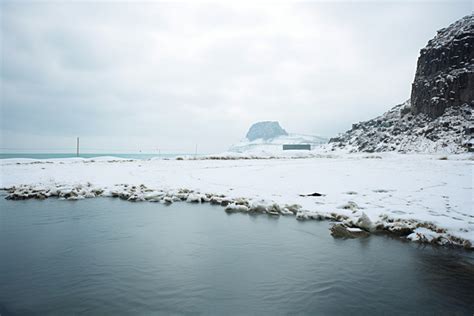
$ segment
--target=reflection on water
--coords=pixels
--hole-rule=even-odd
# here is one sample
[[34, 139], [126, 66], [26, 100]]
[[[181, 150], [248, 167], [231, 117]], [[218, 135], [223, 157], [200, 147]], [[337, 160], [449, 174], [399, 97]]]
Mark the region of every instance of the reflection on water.
[[91, 313], [96, 314], [142, 314], [146, 312], [224, 314], [280, 314], [291, 313], [314, 314], [362, 314], [451, 313], [456, 312], [469, 315], [474, 311], [474, 253], [460, 250], [426, 247], [378, 236], [357, 240], [335, 240], [330, 237], [326, 222], [300, 222], [291, 217], [250, 216], [239, 214], [227, 215], [221, 208], [207, 205], [174, 204], [168, 207], [151, 203], [131, 203], [105, 198], [73, 202], [50, 199], [43, 201], [0, 201], [0, 315], [32, 313], [49, 314]]

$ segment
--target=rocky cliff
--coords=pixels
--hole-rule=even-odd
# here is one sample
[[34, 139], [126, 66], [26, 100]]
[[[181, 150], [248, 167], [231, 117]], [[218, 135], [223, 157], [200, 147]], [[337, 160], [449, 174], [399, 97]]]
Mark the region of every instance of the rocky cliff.
[[410, 100], [393, 108], [377, 118], [352, 125], [352, 129], [330, 140], [332, 149], [338, 148], [353, 151], [377, 152], [386, 151], [417, 152], [437, 152], [458, 153], [471, 150], [473, 145], [474, 121], [474, 15], [471, 14], [457, 21], [439, 32], [420, 52]]
[[474, 15], [471, 14], [457, 21], [446, 28], [439, 30], [434, 38], [428, 42], [427, 46], [420, 51], [414, 83], [412, 85], [411, 100], [412, 106], [411, 108], [414, 114], [423, 113], [433, 118], [435, 118], [443, 114], [446, 108], [453, 106], [460, 106], [464, 104], [473, 104], [474, 96]]
[[384, 152], [389, 151], [431, 153], [462, 153], [469, 149], [472, 130], [470, 123], [473, 118], [472, 110], [468, 104], [447, 108], [442, 115], [434, 119], [423, 113], [413, 115], [410, 100], [396, 106], [379, 117], [352, 125], [352, 129], [330, 140], [330, 144], [333, 149], [344, 149], [351, 152]]
[[264, 121], [262, 122], [258, 122], [252, 125], [247, 133], [246, 138], [251, 141], [258, 139], [263, 139], [265, 140], [288, 134], [279, 124], [278, 122], [274, 121]]

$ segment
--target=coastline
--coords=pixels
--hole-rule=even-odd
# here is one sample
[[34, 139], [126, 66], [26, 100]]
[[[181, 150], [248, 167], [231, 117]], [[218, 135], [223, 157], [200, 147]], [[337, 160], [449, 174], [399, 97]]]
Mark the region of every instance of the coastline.
[[99, 159], [64, 159], [42, 160], [9, 159], [0, 161], [1, 174], [0, 187], [9, 191], [9, 196], [14, 199], [55, 197], [71, 200], [103, 196], [117, 197], [125, 200], [170, 203], [181, 201], [220, 204], [227, 212], [266, 213], [272, 216], [293, 216], [300, 220], [333, 220], [352, 228], [359, 227], [365, 231], [389, 233], [420, 242], [460, 246], [472, 250], [474, 242], [474, 215], [472, 209], [472, 176], [474, 164], [470, 155], [455, 155], [447, 157], [437, 155], [391, 154], [363, 155], [335, 154], [296, 159], [281, 156], [276, 159], [213, 159], [204, 157], [196, 159], [168, 160], [157, 159], [137, 160], [103, 157]]

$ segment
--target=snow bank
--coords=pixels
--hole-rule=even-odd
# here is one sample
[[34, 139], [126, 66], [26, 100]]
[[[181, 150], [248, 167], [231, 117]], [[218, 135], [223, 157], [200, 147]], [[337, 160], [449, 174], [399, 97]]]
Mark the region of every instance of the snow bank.
[[[430, 234], [417, 228], [425, 228], [436, 234], [435, 241], [441, 243], [463, 244], [470, 248], [474, 242], [474, 213], [472, 207], [473, 186], [472, 181], [474, 163], [471, 155], [457, 156], [407, 155], [392, 153], [323, 155], [305, 159], [211, 160], [114, 160], [99, 161], [68, 159], [45, 162], [4, 160], [0, 161], [0, 187], [9, 188], [9, 194], [12, 199], [58, 197], [64, 199], [76, 199], [100, 196], [110, 196], [132, 201], [148, 201], [168, 204], [178, 201], [218, 204], [228, 208], [228, 212], [254, 212], [265, 213], [273, 216], [292, 215], [300, 220], [331, 219], [342, 222], [345, 226], [369, 231], [383, 230], [405, 236], [410, 236], [410, 240], [433, 242]], [[418, 238], [413, 233], [423, 234], [426, 238]]]

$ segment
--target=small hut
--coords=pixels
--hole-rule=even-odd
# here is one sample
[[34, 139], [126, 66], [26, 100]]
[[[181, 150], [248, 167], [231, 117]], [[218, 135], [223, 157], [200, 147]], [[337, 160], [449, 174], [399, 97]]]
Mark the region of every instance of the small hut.
[[311, 150], [311, 145], [309, 144], [283, 144], [283, 150]]

